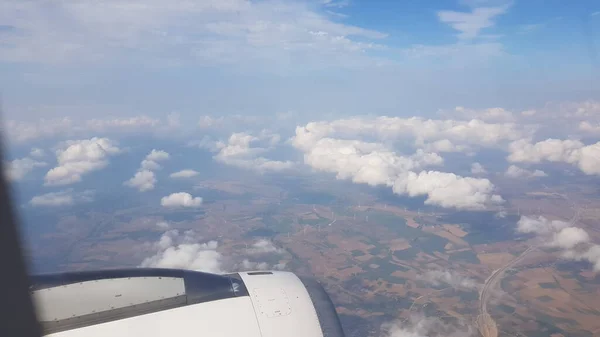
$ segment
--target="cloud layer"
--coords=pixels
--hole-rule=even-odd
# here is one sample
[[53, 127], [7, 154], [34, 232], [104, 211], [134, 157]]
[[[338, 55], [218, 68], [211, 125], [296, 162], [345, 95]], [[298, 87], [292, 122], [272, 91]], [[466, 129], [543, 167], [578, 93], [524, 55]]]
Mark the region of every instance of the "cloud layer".
[[[499, 195], [494, 194], [494, 187], [490, 180], [458, 176], [452, 173], [421, 170], [428, 166], [439, 166], [443, 164], [443, 159], [439, 154], [418, 149], [411, 155], [400, 155], [385, 143], [401, 139], [413, 138], [415, 147], [428, 147], [440, 140], [447, 140], [445, 148], [460, 146], [498, 146], [498, 141], [514, 139], [518, 133], [513, 125], [496, 125], [475, 121], [465, 122], [425, 120], [418, 118], [403, 119], [398, 118], [379, 117], [371, 120], [365, 119], [338, 120], [330, 122], [315, 122], [296, 128], [296, 134], [292, 139], [292, 144], [304, 153], [304, 163], [316, 170], [334, 173], [338, 179], [349, 179], [356, 183], [365, 183], [373, 186], [382, 185], [391, 187], [395, 193], [413, 196], [427, 196], [426, 203], [450, 208], [469, 209], [483, 209], [490, 205], [502, 204], [503, 200]], [[359, 139], [368, 136], [376, 135], [382, 142], [370, 142]]]
[[94, 193], [91, 191], [76, 192], [72, 189], [69, 189], [57, 192], [53, 192], [35, 196], [29, 201], [32, 206], [52, 207], [71, 206], [79, 203], [92, 202]]
[[548, 139], [533, 144], [529, 140], [523, 139], [514, 142], [510, 144], [510, 153], [507, 159], [510, 162], [519, 163], [539, 163], [543, 161], [568, 163], [576, 166], [584, 173], [590, 175], [600, 175], [600, 142], [588, 145], [584, 145], [581, 141], [573, 140]]
[[143, 1], [139, 0], [131, 1], [125, 5], [115, 2], [99, 2], [88, 0], [74, 2], [59, 2], [52, 4], [51, 10], [33, 3], [26, 3], [16, 0], [3, 1], [0, 10], [0, 21], [10, 29], [4, 32], [7, 43], [0, 47], [0, 59], [4, 61], [50, 63], [91, 63], [108, 62], [137, 55], [154, 55], [143, 62], [192, 62], [206, 64], [243, 64], [248, 61], [269, 62], [274, 65], [283, 64], [291, 57], [300, 61], [333, 65], [348, 64], [369, 60], [363, 53], [382, 48], [372, 41], [384, 38], [386, 34], [333, 21], [312, 4], [295, 1], [278, 1], [254, 2], [243, 0], [209, 0], [198, 2], [175, 0], [168, 4], [155, 0]]

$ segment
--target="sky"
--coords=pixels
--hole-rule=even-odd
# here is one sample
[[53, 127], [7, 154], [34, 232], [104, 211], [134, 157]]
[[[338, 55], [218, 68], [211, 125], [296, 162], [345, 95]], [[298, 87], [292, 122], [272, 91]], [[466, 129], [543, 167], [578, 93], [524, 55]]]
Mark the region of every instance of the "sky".
[[573, 101], [598, 98], [600, 71], [598, 48], [600, 40], [600, 6], [594, 1], [494, 1], [472, 0], [415, 2], [407, 1], [310, 0], [306, 1], [187, 0], [77, 1], [35, 1], [7, 0], [0, 3], [0, 82], [5, 118], [25, 121], [66, 117], [86, 119], [102, 116], [132, 116], [143, 115], [158, 118], [177, 111], [188, 123], [201, 115], [219, 116], [236, 114], [266, 116], [289, 112], [306, 116], [372, 114], [396, 116], [431, 115], [438, 110], [462, 106], [477, 108], [501, 107], [524, 110], [540, 107], [550, 101]]
[[[600, 39], [600, 5], [593, 2], [473, 0], [413, 2], [312, 0], [306, 1], [189, 0], [23, 1], [7, 0], [0, 3], [0, 88], [3, 100], [4, 134], [9, 147], [6, 174], [12, 181], [29, 183], [54, 198], [91, 199], [88, 189], [72, 189], [109, 167], [127, 162], [132, 176], [118, 186], [150, 192], [162, 178], [196, 178], [220, 165], [263, 175], [274, 173], [298, 174], [306, 168], [354, 183], [388, 187], [397, 194], [425, 198], [425, 203], [446, 208], [480, 210], [506, 203], [494, 183], [494, 175], [517, 179], [542, 179], [557, 174], [600, 175], [600, 65], [596, 48]], [[167, 205], [176, 201], [199, 207], [201, 200], [183, 190], [165, 195]], [[190, 159], [172, 175], [160, 171], [164, 162], [181, 163], [180, 158]], [[29, 204], [35, 206], [45, 202], [32, 197]]]
[[[7, 145], [4, 174], [11, 181], [24, 222], [41, 231], [49, 220], [82, 208], [104, 210], [143, 205], [167, 212], [200, 209], [211, 198], [201, 184], [218, 176], [245, 179], [274, 175], [318, 176], [386, 190], [443, 210], [492, 211], [502, 217], [512, 208], [510, 184], [566, 184], [571, 178], [597, 185], [600, 164], [600, 1], [526, 0], [370, 1], [348, 0], [169, 0], [4, 0], [0, 4], [0, 88], [4, 137]], [[181, 267], [212, 271], [224, 271], [218, 241], [207, 241], [162, 222], [156, 225], [165, 232], [159, 241], [150, 245], [153, 253], [139, 261], [142, 266]], [[538, 235], [567, 259], [588, 261], [600, 271], [600, 246], [578, 225], [525, 213], [515, 225], [516, 232]], [[228, 267], [250, 269], [285, 268], [246, 259]], [[267, 242], [256, 242], [248, 254], [278, 252]], [[448, 283], [471, 284], [440, 271], [430, 276]], [[400, 336], [399, 327], [390, 326], [390, 336]]]
[[[495, 182], [498, 177], [537, 180], [560, 175], [600, 176], [600, 115], [599, 66], [596, 48], [600, 38], [600, 5], [582, 1], [570, 6], [561, 1], [527, 1], [475, 0], [412, 2], [309, 0], [250, 1], [242, 0], [170, 1], [7, 1], [0, 3], [0, 60], [5, 136], [8, 146], [6, 175], [18, 186], [27, 186], [29, 206], [76, 204], [75, 200], [92, 201], [94, 191], [110, 180], [122, 189], [148, 195], [161, 189], [155, 203], [200, 206], [203, 198], [182, 190], [165, 191], [163, 184], [181, 179], [201, 179], [210, 171], [226, 173], [222, 166], [261, 175], [313, 172], [359, 184], [387, 187], [397, 195], [425, 198], [425, 204], [452, 209], [483, 210], [507, 204]], [[109, 168], [110, 178], [100, 175]]]

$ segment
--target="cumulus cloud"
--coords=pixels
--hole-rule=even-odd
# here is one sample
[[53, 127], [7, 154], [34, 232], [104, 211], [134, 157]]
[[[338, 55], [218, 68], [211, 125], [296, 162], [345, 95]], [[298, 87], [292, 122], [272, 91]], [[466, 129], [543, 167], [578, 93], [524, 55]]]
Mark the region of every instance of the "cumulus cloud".
[[489, 205], [497, 205], [505, 202], [500, 195], [493, 194], [494, 188], [493, 184], [487, 179], [480, 179], [468, 177], [463, 177], [450, 173], [434, 171], [423, 171], [418, 174], [414, 172], [409, 172], [398, 177], [394, 183], [393, 188], [394, 193], [405, 194], [412, 196], [427, 195], [425, 203], [448, 208], [466, 209], [479, 210], [484, 209]]
[[261, 262], [251, 261], [247, 259], [245, 259], [239, 264], [238, 264], [236, 269], [242, 271], [263, 270], [271, 269], [270, 268], [269, 264], [265, 262]]
[[549, 244], [552, 246], [568, 249], [572, 249], [578, 244], [587, 242], [591, 239], [586, 231], [580, 228], [574, 227], [567, 227], [562, 229], [558, 232], [554, 234], [552, 242]]
[[517, 231], [523, 233], [531, 233], [542, 234], [544, 235], [556, 232], [560, 230], [569, 226], [570, 223], [559, 220], [550, 220], [542, 216], [535, 218], [526, 216], [522, 216], [517, 224]]
[[31, 206], [55, 207], [66, 206], [71, 206], [78, 203], [82, 203], [89, 202], [93, 201], [93, 191], [76, 192], [71, 189], [61, 191], [48, 193], [36, 196], [34, 196], [30, 201]]
[[125, 185], [133, 188], [137, 188], [140, 192], [148, 191], [154, 189], [157, 180], [153, 171], [162, 168], [157, 162], [167, 160], [171, 157], [167, 152], [160, 150], [153, 149], [145, 158], [141, 163], [139, 168], [132, 178], [123, 183]]
[[189, 193], [183, 192], [179, 192], [177, 193], [173, 193], [168, 196], [163, 197], [161, 200], [161, 205], [165, 207], [173, 208], [182, 207], [189, 208], [193, 208], [198, 207], [202, 205], [202, 198], [198, 197], [193, 197]]
[[113, 155], [120, 153], [120, 150], [115, 142], [106, 138], [99, 138], [95, 137], [90, 139], [68, 141], [63, 144], [63, 148], [56, 151], [58, 165], [46, 173], [45, 180], [45, 185], [65, 185], [75, 183], [81, 181], [83, 175], [93, 171], [102, 169], [108, 165], [108, 158]]
[[507, 169], [505, 173], [505, 176], [512, 178], [525, 178], [542, 177], [546, 177], [547, 175], [544, 171], [538, 170], [537, 169], [533, 171], [522, 168], [515, 165], [510, 165]]
[[[294, 164], [290, 161], [280, 161], [268, 159], [260, 155], [269, 150], [280, 141], [280, 135], [263, 131], [257, 136], [242, 132], [240, 133], [233, 133], [229, 138], [227, 142], [216, 142], [215, 148], [219, 150], [214, 159], [225, 164], [247, 169], [254, 170], [261, 173], [268, 172], [282, 171], [292, 168]], [[255, 143], [263, 144], [265, 146], [251, 146]]]
[[475, 175], [479, 175], [486, 174], [487, 172], [485, 168], [480, 163], [476, 162], [471, 164], [471, 173]]
[[135, 188], [142, 192], [154, 189], [157, 180], [155, 176], [154, 172], [147, 170], [142, 170], [135, 173], [134, 177], [133, 177], [125, 182], [124, 181], [124, 185]]
[[418, 117], [405, 118], [380, 116], [376, 118], [363, 118], [341, 119], [328, 122], [312, 122], [296, 129], [296, 138], [302, 138], [301, 143], [312, 144], [320, 139], [328, 136], [333, 138], [352, 139], [359, 137], [370, 137], [374, 136], [383, 141], [397, 141], [412, 140], [415, 148], [424, 148], [437, 142], [439, 148], [443, 148], [451, 144], [449, 148], [453, 151], [459, 150], [464, 151], [482, 147], [500, 148], [503, 144], [529, 136], [535, 131], [533, 127], [511, 123], [487, 123], [479, 119], [465, 120], [455, 120], [449, 119], [445, 120], [425, 119]]
[[532, 144], [528, 139], [521, 139], [511, 143], [509, 147], [510, 154], [507, 159], [511, 162], [538, 163], [542, 161], [557, 162], [563, 162], [577, 166], [584, 173], [590, 175], [600, 175], [600, 142], [586, 146], [581, 141], [575, 140], [569, 140], [549, 139]]
[[157, 163], [160, 161], [164, 161], [169, 159], [170, 155], [166, 152], [162, 150], [159, 150], [153, 149], [145, 158], [141, 163], [140, 165], [141, 169], [150, 170], [157, 170], [161, 168], [161, 166]]
[[189, 169], [186, 169], [170, 174], [170, 177], [173, 178], [177, 179], [182, 178], [189, 178], [197, 176], [200, 173], [196, 171]]
[[591, 239], [588, 233], [583, 229], [575, 226], [571, 223], [558, 220], [549, 220], [542, 216], [535, 218], [522, 216], [517, 225], [517, 231], [523, 233], [532, 233], [537, 235], [546, 246], [560, 249], [562, 258], [579, 261], [587, 261], [591, 263], [595, 271], [600, 271], [600, 245], [590, 243]]
[[[454, 174], [436, 171], [418, 171], [425, 167], [442, 164], [443, 160], [438, 154], [426, 152], [420, 149], [410, 156], [399, 155], [383, 143], [379, 143], [327, 137], [332, 134], [359, 137], [366, 132], [379, 134], [380, 138], [396, 137], [397, 133], [411, 130], [419, 133], [412, 136], [421, 137], [420, 144], [426, 139], [433, 139], [434, 135], [422, 130], [417, 131], [411, 123], [424, 124], [420, 119], [403, 120], [394, 118], [380, 117], [374, 121], [354, 120], [341, 120], [330, 122], [315, 122], [296, 128], [296, 135], [292, 139], [292, 144], [304, 152], [304, 162], [315, 170], [334, 173], [338, 179], [350, 179], [356, 183], [365, 183], [372, 186], [381, 185], [390, 186], [395, 193], [413, 196], [427, 196], [426, 203], [445, 207], [465, 209], [483, 209], [488, 205], [500, 204], [504, 201], [499, 195], [493, 194], [494, 186], [489, 180], [458, 176]], [[441, 130], [438, 123], [429, 121], [425, 123], [447, 136], [456, 135], [455, 139], [465, 139], [464, 134], [459, 136], [459, 130], [465, 131], [470, 128], [463, 124], [456, 131]], [[453, 130], [456, 125], [449, 123], [448, 128]], [[490, 136], [481, 134], [482, 138]], [[473, 129], [476, 134], [480, 131]]]
[[435, 286], [446, 285], [457, 289], [468, 290], [473, 290], [478, 288], [478, 284], [472, 279], [448, 270], [430, 270], [423, 274], [424, 275], [419, 275], [418, 278]]
[[275, 253], [280, 254], [285, 252], [285, 250], [278, 248], [274, 245], [272, 241], [265, 239], [259, 239], [248, 248], [247, 251], [248, 254], [262, 254]]
[[383, 337], [429, 337], [433, 336], [456, 337], [469, 337], [474, 336], [478, 333], [474, 329], [467, 325], [447, 324], [435, 317], [426, 317], [422, 314], [416, 314], [410, 316], [409, 320], [405, 322], [399, 321], [384, 323], [381, 327]]
[[5, 164], [5, 174], [8, 180], [13, 181], [17, 181], [21, 180], [29, 173], [38, 167], [42, 167], [47, 166], [47, 163], [40, 161], [38, 161], [28, 157], [25, 157], [20, 159], [16, 159]]
[[223, 273], [221, 266], [222, 260], [222, 256], [217, 250], [218, 246], [218, 242], [214, 241], [210, 241], [203, 243], [198, 243], [192, 232], [187, 232], [183, 234], [176, 230], [169, 230], [162, 235], [158, 242], [155, 243], [153, 248], [155, 252], [152, 256], [145, 258], [140, 265], [140, 267], [150, 267], [169, 268], [188, 269], [213, 273]]

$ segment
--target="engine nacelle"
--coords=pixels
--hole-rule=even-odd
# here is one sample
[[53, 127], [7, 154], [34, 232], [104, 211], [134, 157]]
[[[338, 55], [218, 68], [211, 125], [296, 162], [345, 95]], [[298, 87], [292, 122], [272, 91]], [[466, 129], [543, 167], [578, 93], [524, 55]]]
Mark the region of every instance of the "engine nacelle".
[[291, 272], [271, 271], [246, 272], [222, 275], [174, 269], [139, 269], [91, 271], [33, 276], [31, 289], [39, 320], [46, 335], [59, 337], [98, 336], [201, 336], [205, 335], [217, 337], [243, 336], [248, 337], [340, 337], [344, 336], [334, 305], [321, 285], [313, 279], [300, 278]]

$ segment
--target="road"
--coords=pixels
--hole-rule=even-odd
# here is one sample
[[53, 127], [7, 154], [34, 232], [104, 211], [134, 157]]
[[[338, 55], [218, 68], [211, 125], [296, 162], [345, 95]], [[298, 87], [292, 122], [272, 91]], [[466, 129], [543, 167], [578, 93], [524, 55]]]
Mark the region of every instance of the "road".
[[530, 246], [522, 253], [504, 266], [494, 271], [486, 281], [480, 293], [479, 315], [477, 319], [476, 323], [480, 332], [483, 337], [498, 337], [498, 329], [496, 323], [489, 314], [487, 310], [487, 305], [492, 294], [493, 289], [495, 289], [497, 284], [502, 278], [506, 270], [511, 268], [525, 258], [526, 255], [537, 248], [533, 246]]
[[[495, 289], [497, 284], [502, 278], [506, 270], [511, 268], [525, 258], [525, 256], [537, 248], [537, 244], [529, 247], [520, 255], [501, 268], [494, 271], [486, 281], [480, 293], [480, 298], [479, 313], [476, 324], [480, 332], [483, 337], [498, 337], [498, 329], [495, 322], [487, 311], [487, 303], [489, 302], [493, 289]], [[569, 226], [574, 226], [579, 221], [581, 214], [578, 204], [574, 202], [566, 195], [555, 192], [551, 194], [557, 195], [572, 203], [575, 211], [574, 215], [569, 221]]]

